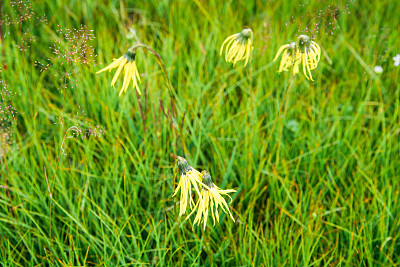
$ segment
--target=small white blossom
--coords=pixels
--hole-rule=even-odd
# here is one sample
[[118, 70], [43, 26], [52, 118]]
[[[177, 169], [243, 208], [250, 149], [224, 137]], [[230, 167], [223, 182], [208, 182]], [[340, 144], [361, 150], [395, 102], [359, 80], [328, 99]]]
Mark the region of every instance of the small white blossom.
[[383, 72], [383, 68], [380, 66], [375, 66], [374, 69], [375, 72], [378, 73], [382, 73]]
[[394, 62], [394, 66], [396, 66], [396, 67], [400, 65], [400, 54], [397, 54], [396, 56], [392, 58]]

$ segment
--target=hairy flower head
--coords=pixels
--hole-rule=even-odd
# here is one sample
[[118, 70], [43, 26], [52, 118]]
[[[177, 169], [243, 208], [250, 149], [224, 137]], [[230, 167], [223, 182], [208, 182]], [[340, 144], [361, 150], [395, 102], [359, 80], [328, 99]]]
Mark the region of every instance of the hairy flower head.
[[202, 184], [201, 179], [201, 174], [197, 170], [190, 166], [185, 158], [177, 156], [176, 159], [177, 163], [180, 173], [180, 180], [177, 187], [174, 192], [173, 197], [177, 194], [179, 190], [181, 190], [180, 199], [180, 210], [179, 215], [181, 216], [185, 214], [188, 203], [188, 201], [191, 208], [194, 203], [191, 192], [192, 185], [197, 193], [201, 200], [201, 195], [197, 183]]
[[219, 215], [218, 210], [219, 206], [226, 214], [229, 214], [232, 220], [235, 221], [229, 209], [229, 207], [222, 195], [226, 195], [232, 200], [228, 193], [236, 192], [236, 190], [231, 189], [223, 190], [217, 186], [213, 183], [210, 175], [205, 170], [201, 172], [202, 178], [202, 182], [207, 186], [203, 186], [201, 191], [202, 201], [200, 199], [196, 204], [196, 205], [186, 219], [188, 219], [197, 209], [197, 213], [193, 223], [193, 225], [197, 223], [199, 225], [202, 221], [205, 229], [207, 221], [208, 215], [210, 212], [213, 219], [214, 226], [216, 220], [219, 224]]
[[233, 67], [239, 61], [245, 59], [245, 66], [246, 66], [250, 58], [253, 47], [252, 45], [253, 41], [253, 33], [251, 29], [245, 29], [238, 33], [234, 34], [225, 39], [221, 47], [220, 52], [221, 56], [224, 50], [224, 46], [225, 44], [225, 61], [228, 62], [233, 63]]
[[95, 73], [100, 73], [107, 70], [112, 71], [110, 70], [114, 68], [118, 68], [112, 80], [111, 84], [113, 87], [121, 72], [124, 68], [124, 78], [123, 85], [120, 91], [119, 95], [126, 91], [129, 85], [131, 80], [132, 80], [134, 88], [136, 88], [137, 92], [141, 94], [138, 84], [140, 81], [140, 76], [137, 68], [135, 59], [136, 57], [136, 50], [128, 50], [124, 55], [117, 59], [114, 59], [114, 62], [97, 72]]

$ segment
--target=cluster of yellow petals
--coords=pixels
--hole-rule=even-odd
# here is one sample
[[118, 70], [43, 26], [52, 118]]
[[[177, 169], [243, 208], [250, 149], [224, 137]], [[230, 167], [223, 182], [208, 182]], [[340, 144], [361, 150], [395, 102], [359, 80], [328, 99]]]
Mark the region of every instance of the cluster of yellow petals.
[[233, 63], [233, 67], [239, 60], [245, 60], [245, 67], [249, 61], [253, 48], [252, 44], [253, 40], [253, 33], [251, 29], [245, 29], [238, 33], [234, 34], [225, 39], [221, 47], [220, 51], [220, 55], [222, 55], [225, 45], [225, 61], [228, 62]]
[[[212, 183], [210, 175], [205, 170], [201, 173], [190, 166], [184, 158], [177, 156], [177, 162], [180, 172], [180, 180], [177, 187], [174, 192], [173, 196], [177, 195], [180, 189], [180, 206], [179, 215], [181, 216], [185, 214], [188, 204], [192, 210], [190, 214], [186, 217], [186, 221], [197, 209], [197, 213], [193, 225], [197, 223], [199, 224], [203, 221], [205, 229], [208, 216], [210, 212], [215, 226], [215, 221], [219, 222], [219, 214], [218, 209], [221, 208], [225, 213], [229, 214], [233, 221], [235, 221], [230, 211], [227, 203], [222, 196], [236, 191], [231, 189], [227, 190], [223, 190]], [[192, 196], [192, 186], [193, 186], [198, 196], [198, 200], [195, 206]], [[202, 186], [201, 193], [199, 190], [198, 185]]]
[[309, 40], [309, 36], [301, 35], [299, 38], [299, 43], [293, 42], [289, 44], [283, 45], [279, 48], [277, 53], [273, 61], [275, 62], [279, 57], [281, 53], [282, 55], [278, 72], [288, 71], [292, 66], [293, 74], [297, 74], [299, 71], [299, 65], [302, 64], [302, 69], [305, 76], [308, 80], [314, 81], [312, 77], [311, 70], [316, 69], [321, 56], [321, 51], [320, 47], [316, 42]]
[[297, 74], [299, 71], [299, 65], [301, 61], [301, 55], [298, 49], [295, 48], [295, 43], [290, 43], [292, 44], [287, 44], [280, 47], [274, 59], [273, 60], [274, 62], [278, 59], [279, 55], [283, 52], [278, 72], [287, 71], [293, 66], [293, 74]]
[[180, 208], [179, 215], [181, 216], [185, 214], [187, 208], [188, 202], [191, 208], [192, 208], [192, 204], [194, 204], [191, 191], [192, 191], [192, 184], [200, 199], [201, 195], [199, 190], [197, 184], [202, 184], [201, 179], [201, 173], [196, 170], [192, 168], [192, 169], [186, 172], [181, 174], [180, 180], [177, 187], [174, 192], [173, 197], [177, 194], [179, 190], [181, 191], [180, 196]]
[[202, 221], [204, 229], [205, 229], [209, 213], [211, 213], [213, 220], [213, 225], [215, 225], [216, 220], [219, 224], [219, 214], [218, 210], [219, 206], [226, 214], [229, 214], [232, 220], [235, 221], [229, 209], [229, 207], [222, 195], [226, 195], [232, 200], [228, 194], [228, 193], [232, 193], [237, 191], [232, 189], [224, 190], [211, 183], [208, 189], [203, 186], [201, 193], [202, 199], [203, 200], [199, 199], [191, 213], [187, 216], [187, 220], [197, 209], [197, 213], [194, 220], [193, 225], [198, 224], [199, 226]]
[[111, 85], [112, 87], [115, 84], [123, 68], [124, 70], [124, 78], [123, 85], [119, 93], [119, 95], [120, 95], [126, 91], [132, 79], [133, 85], [133, 86], [137, 91], [140, 95], [141, 93], [138, 83], [139, 81], [140, 83], [140, 77], [136, 64], [135, 60], [131, 60], [130, 58], [125, 55], [117, 59], [114, 59], [114, 62], [97, 72], [96, 71], [97, 74], [108, 70], [111, 71], [111, 69], [118, 68], [112, 80]]
[[312, 81], [313, 81], [312, 75], [311, 74], [311, 70], [316, 69], [317, 66], [320, 59], [321, 54], [321, 50], [318, 44], [313, 41], [311, 41], [309, 45], [304, 47], [304, 51], [301, 52], [301, 54], [303, 65], [303, 71], [306, 78]]

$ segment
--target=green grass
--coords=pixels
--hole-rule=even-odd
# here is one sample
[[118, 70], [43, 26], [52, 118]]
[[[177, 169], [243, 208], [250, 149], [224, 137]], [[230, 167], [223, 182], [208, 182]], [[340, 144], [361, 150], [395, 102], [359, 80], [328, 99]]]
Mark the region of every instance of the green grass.
[[[279, 46], [295, 39], [305, 27], [320, 19], [313, 17], [330, 2], [311, 0], [302, 7], [291, 1], [134, 1], [34, 1], [32, 7], [35, 14], [30, 20], [3, 28], [5, 35], [1, 44], [1, 80], [6, 82], [8, 89], [18, 94], [12, 101], [18, 112], [17, 125], [12, 125], [13, 141], [6, 155], [1, 158], [0, 185], [9, 187], [0, 189], [0, 266], [66, 266], [89, 265], [118, 266], [136, 265], [173, 266], [357, 266], [391, 266], [400, 264], [400, 205], [399, 201], [400, 167], [400, 106], [399, 67], [394, 67], [392, 57], [400, 53], [398, 19], [400, 15], [399, 1], [356, 1], [347, 7], [345, 0], [337, 4], [340, 14], [339, 27], [332, 35], [321, 29], [314, 40], [326, 51], [313, 75], [315, 82], [310, 82], [301, 74], [294, 77], [292, 89], [288, 91], [290, 73], [276, 73], [280, 63], [271, 63]], [[187, 221], [177, 215], [177, 199], [172, 199], [174, 168], [170, 152], [183, 156], [198, 170], [207, 169], [219, 187], [236, 189], [231, 206], [236, 223], [223, 214], [215, 227], [209, 222], [205, 231], [192, 226], [193, 217]], [[175, 117], [163, 115], [171, 109], [171, 99], [166, 80], [154, 56], [140, 49], [137, 56], [138, 69], [142, 75], [142, 94], [138, 99], [132, 87], [121, 97], [110, 85], [113, 73], [94, 74], [101, 68], [123, 54], [136, 40], [128, 38], [129, 26], [135, 29], [138, 40], [150, 46], [161, 55], [174, 88]], [[55, 60], [49, 70], [41, 72], [35, 61], [46, 63], [53, 56], [50, 46], [69, 48], [57, 29], [79, 29], [81, 24], [94, 31], [95, 39], [87, 43], [95, 48], [97, 64], [66, 63], [63, 59]], [[254, 48], [252, 61], [246, 68], [240, 61], [234, 69], [219, 56], [219, 48], [225, 38], [247, 26], [254, 30]], [[81, 136], [65, 139], [65, 155], [59, 156], [66, 129], [78, 123], [86, 127], [102, 125], [107, 133], [101, 138]], [[37, 37], [24, 52], [15, 46], [26, 32]], [[1, 8], [2, 15], [17, 21], [19, 12], [6, 2]], [[66, 70], [74, 71], [66, 89], [58, 90], [63, 82], [58, 75]], [[375, 65], [383, 66], [384, 72], [378, 75], [372, 70]], [[37, 23], [37, 17], [46, 14], [48, 23]], [[65, 117], [65, 128], [56, 123], [58, 117]], [[80, 109], [86, 113], [71, 118]], [[123, 86], [120, 79], [116, 88]]]

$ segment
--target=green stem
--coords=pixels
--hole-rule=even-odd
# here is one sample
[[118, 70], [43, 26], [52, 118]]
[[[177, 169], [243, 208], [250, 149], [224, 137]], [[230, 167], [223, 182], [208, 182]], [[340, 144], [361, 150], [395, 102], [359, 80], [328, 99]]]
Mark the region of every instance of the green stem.
[[[157, 61], [162, 70], [165, 77], [166, 78], [170, 96], [174, 104], [177, 103], [179, 108], [179, 110], [182, 114], [183, 107], [178, 98], [170, 80], [164, 63], [161, 56], [150, 47], [148, 45], [138, 42], [129, 48], [128, 51], [132, 51], [134, 52], [139, 48], [143, 48], [147, 51], [149, 52], [157, 58]], [[182, 149], [186, 154], [188, 151], [186, 145], [184, 141], [183, 132], [183, 125], [180, 125], [178, 121], [175, 123], [178, 125], [180, 138], [181, 138]]]
[[161, 57], [161, 56], [150, 47], [147, 45], [139, 42], [137, 43], [128, 49], [130, 51], [134, 51], [138, 48], [143, 48], [152, 54], [157, 58], [157, 61], [160, 66], [167, 81], [167, 84], [171, 98], [174, 99], [174, 96], [173, 91], [174, 93], [173, 87], [168, 76], [165, 66]]
[[294, 76], [294, 75], [291, 71], [291, 76], [290, 78], [288, 87], [285, 93], [285, 95], [283, 101], [285, 101], [284, 111], [283, 112], [282, 121], [279, 133], [278, 144], [277, 152], [276, 155], [277, 159], [276, 160], [276, 166], [278, 166], [279, 165], [280, 155], [281, 140], [284, 126], [285, 119], [287, 115], [288, 104], [290, 100], [290, 93], [293, 86]]

